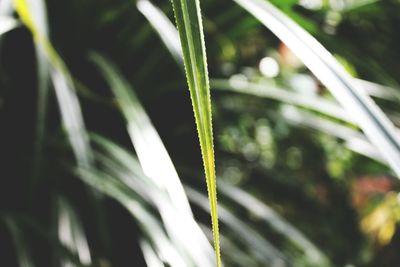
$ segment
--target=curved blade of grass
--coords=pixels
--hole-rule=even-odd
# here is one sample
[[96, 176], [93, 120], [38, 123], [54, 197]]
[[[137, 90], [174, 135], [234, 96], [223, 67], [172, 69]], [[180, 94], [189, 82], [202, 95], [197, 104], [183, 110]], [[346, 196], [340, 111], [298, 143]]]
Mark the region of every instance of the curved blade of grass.
[[[208, 241], [195, 221], [192, 216], [184, 216], [169, 198], [165, 188], [157, 186], [157, 182], [146, 176], [143, 172], [134, 156], [127, 152], [117, 145], [103, 138], [95, 138], [103, 144], [99, 145], [104, 149], [104, 153], [95, 153], [95, 157], [105, 172], [119, 180], [122, 184], [134, 192], [146, 202], [157, 208], [169, 237], [174, 245], [185, 257], [185, 263], [188, 265], [194, 264], [194, 266], [212, 266], [213, 258], [212, 248]], [[191, 245], [196, 243], [196, 246]]]
[[[14, 0], [15, 8], [25, 26], [30, 30], [33, 36], [35, 43], [38, 47], [39, 53], [43, 52], [49, 65], [51, 66], [50, 75], [53, 82], [61, 114], [62, 120], [74, 153], [78, 164], [85, 166], [89, 166], [92, 162], [90, 148], [86, 131], [78, 98], [75, 91], [73, 80], [70, 75], [68, 69], [50, 42], [47, 31], [45, 16], [42, 9], [37, 7], [45, 6], [43, 2], [38, 6], [37, 0]], [[46, 98], [45, 94], [42, 99]]]
[[172, 200], [182, 213], [191, 214], [191, 209], [178, 175], [160, 137], [156, 131], [150, 120], [137, 98], [132, 88], [128, 83], [110, 62], [103, 57], [97, 54], [92, 54], [92, 59], [98, 66], [103, 73], [117, 99], [118, 103], [128, 125], [128, 131], [138, 156], [141, 165], [145, 174], [154, 180], [159, 185], [165, 186]]
[[301, 111], [292, 106], [285, 106], [282, 110], [282, 116], [290, 123], [298, 125], [302, 125], [316, 130], [338, 138], [344, 140], [347, 148], [361, 155], [368, 157], [381, 163], [387, 165], [387, 161], [383, 158], [379, 150], [366, 139], [364, 135], [358, 131], [350, 128], [343, 125], [320, 117], [304, 111]]
[[[86, 237], [84, 233], [82, 225], [77, 215], [73, 209], [63, 198], [58, 198], [58, 235], [61, 243], [66, 247], [72, 252], [77, 255], [80, 261], [84, 265], [91, 265], [92, 263], [89, 247]], [[69, 266], [73, 263], [66, 259], [62, 263], [63, 266]]]
[[[229, 239], [221, 233], [220, 234], [221, 249], [224, 251], [225, 259], [229, 258], [229, 261], [233, 263], [238, 266], [243, 266], [249, 267], [254, 266], [258, 266], [259, 264], [257, 260], [241, 248], [237, 247], [241, 244], [237, 244]], [[205, 225], [201, 225], [201, 227], [203, 231], [210, 240], [213, 240], [213, 234], [212, 229], [208, 227]]]
[[370, 140], [381, 152], [396, 174], [400, 177], [400, 142], [393, 125], [385, 115], [367, 95], [362, 93], [354, 84], [352, 79], [328, 51], [309, 34], [295, 23], [283, 13], [268, 2], [263, 0], [234, 0], [237, 4], [241, 6], [254, 16], [287, 45], [320, 80], [331, 92], [349, 113], [357, 120], [358, 124]]
[[[232, 90], [238, 92], [250, 94], [262, 97], [266, 97], [280, 101], [307, 108], [323, 113], [337, 119], [353, 124], [358, 122], [354, 119], [347, 115], [346, 111], [340, 107], [326, 100], [314, 97], [303, 97], [298, 94], [281, 90], [278, 91], [273, 88], [267, 91], [257, 85], [251, 84], [245, 88], [239, 87], [232, 84], [227, 80], [215, 79], [211, 81], [212, 89], [223, 90]], [[347, 147], [355, 152], [386, 164], [388, 163], [376, 150], [372, 144], [367, 140], [354, 130], [349, 129], [335, 134], [336, 130], [330, 133], [342, 139], [346, 140]], [[354, 84], [361, 88], [369, 95], [387, 100], [397, 99], [398, 93], [392, 88], [355, 78], [353, 80]], [[330, 129], [341, 129], [345, 127], [342, 125], [324, 120], [320, 123], [310, 122], [306, 120], [308, 126], [327, 133], [327, 127]], [[154, 11], [154, 13], [149, 13], [146, 17], [149, 21], [153, 20], [152, 24], [155, 30], [161, 35], [161, 28], [162, 30], [161, 20], [153, 19], [154, 14], [157, 12], [157, 16], [161, 16], [167, 18], [163, 13], [150, 2], [148, 0], [144, 0], [149, 4]], [[166, 44], [178, 42], [177, 33], [164, 36], [169, 39], [161, 38], [169, 49], [172, 55], [176, 55], [180, 53], [180, 49], [175, 46], [170, 46]], [[286, 114], [288, 120], [294, 123], [299, 123], [304, 124], [305, 120], [298, 121], [299, 116], [295, 116], [296, 119]], [[351, 130], [351, 134], [346, 137], [341, 133]], [[353, 137], [357, 134], [357, 138]]]
[[[212, 260], [212, 248], [194, 220], [191, 211], [190, 206], [178, 175], [165, 147], [164, 146], [161, 139], [135, 94], [134, 91], [129, 84], [109, 61], [99, 55], [93, 54], [92, 58], [101, 70], [111, 86], [111, 88], [117, 98], [118, 103], [128, 125], [128, 131], [142, 167], [144, 174], [136, 176], [146, 176], [145, 180], [151, 180], [155, 187], [161, 188], [160, 194], [169, 193], [166, 199], [160, 200], [156, 195], [151, 198], [155, 200], [166, 227], [169, 233], [174, 240], [198, 264], [195, 265], [208, 266]], [[138, 164], [132, 163], [134, 159], [128, 156], [115, 146], [110, 146], [109, 143], [106, 147], [110, 154], [114, 154], [118, 150], [118, 157], [129, 171]], [[195, 250], [191, 244], [194, 243], [198, 244]], [[169, 214], [176, 214], [176, 216], [172, 216]], [[98, 142], [100, 138], [96, 138]], [[171, 204], [166, 205], [167, 202]], [[171, 212], [164, 212], [167, 210]]]
[[13, 29], [19, 25], [18, 21], [10, 17], [6, 16], [0, 16], [0, 36], [9, 31]]
[[[220, 218], [221, 222], [231, 229], [232, 233], [239, 238], [250, 248], [249, 251], [263, 264], [260, 266], [287, 266], [288, 260], [278, 249], [252, 228], [219, 203]], [[210, 213], [207, 197], [201, 193], [189, 187], [185, 187], [186, 191], [190, 200], [197, 205], [206, 211]]]
[[203, 29], [201, 17], [199, 0], [188, 1], [184, 0], [172, 0], [173, 7], [181, 43], [184, 59], [187, 80], [188, 82], [200, 143], [205, 171], [209, 199], [211, 211], [212, 225], [214, 236], [214, 247], [216, 255], [217, 267], [221, 266], [219, 238], [217, 203], [217, 196], [213, 139], [212, 124], [211, 103], [206, 55]]
[[[38, 237], [52, 247], [52, 251], [55, 253], [54, 255], [61, 259], [67, 259], [73, 266], [80, 267], [90, 267], [93, 265], [85, 265], [81, 263], [77, 255], [73, 252], [67, 247], [62, 244], [57, 237], [51, 230], [40, 224], [29, 216], [20, 214], [18, 215], [0, 215], [0, 219], [4, 218], [5, 222], [9, 224], [13, 228], [11, 231], [17, 230], [17, 235], [21, 238], [18, 245], [21, 245], [21, 249], [25, 249], [27, 242], [25, 235], [31, 236], [32, 234]], [[29, 265], [22, 265], [19, 258], [21, 266], [32, 267], [34, 263], [33, 261], [26, 251], [25, 252], [21, 250], [22, 254], [16, 255], [24, 258], [25, 263], [27, 259]]]
[[379, 98], [390, 101], [399, 101], [400, 97], [400, 93], [397, 89], [387, 86], [376, 83], [369, 81], [356, 78], [355, 77], [354, 81], [356, 85], [361, 87], [362, 89], [366, 91], [367, 94], [373, 97]]
[[6, 225], [10, 233], [13, 240], [16, 251], [17, 259], [18, 257], [18, 262], [20, 267], [34, 267], [35, 265], [27, 249], [27, 243], [24, 237], [23, 238], [23, 234], [18, 226], [12, 218], [5, 216], [3, 218]]
[[163, 227], [159, 222], [158, 218], [154, 217], [149, 210], [148, 206], [140, 200], [136, 193], [132, 191], [133, 190], [110, 175], [98, 170], [79, 168], [77, 170], [77, 174], [84, 182], [121, 203], [131, 214], [138, 222], [143, 231], [146, 235], [156, 247], [156, 249], [162, 259], [163, 259], [171, 266], [183, 267], [186, 266], [185, 261], [172, 244], [168, 237], [165, 233]]
[[156, 253], [151, 245], [146, 240], [142, 239], [139, 243], [147, 266], [150, 267], [163, 267], [165, 266]]
[[233, 83], [229, 80], [223, 79], [211, 79], [211, 85], [212, 89], [236, 92], [277, 100], [285, 103], [303, 107], [316, 111], [337, 119], [354, 124], [355, 122], [342, 107], [331, 101], [319, 97], [304, 95], [291, 91], [279, 88], [272, 85], [251, 83], [244, 86]]
[[251, 212], [261, 218], [266, 222], [277, 232], [284, 236], [294, 244], [303, 250], [308, 261], [313, 266], [331, 266], [326, 256], [308, 239], [297, 229], [264, 203], [245, 191], [236, 186], [231, 185], [225, 182], [220, 182], [218, 185], [223, 193], [231, 199]]
[[[34, 156], [33, 173], [34, 178], [33, 183], [38, 178], [40, 167], [42, 163], [42, 152], [43, 142], [45, 138], [45, 129], [48, 97], [50, 77], [50, 65], [47, 59], [43, 46], [39, 45], [35, 45], [35, 50], [37, 65], [37, 85], [38, 89], [37, 106], [37, 113], [36, 136], [34, 146], [35, 158]], [[49, 28], [48, 30], [47, 11], [44, 1], [38, 0], [33, 3], [31, 1], [33, 0], [28, 0], [31, 14], [32, 20], [38, 31], [42, 33], [44, 36], [48, 36]]]
[[157, 7], [148, 0], [137, 0], [137, 6], [138, 10], [144, 15], [151, 25], [159, 35], [162, 41], [173, 57], [177, 62], [180, 67], [183, 67], [183, 56], [180, 44], [179, 36], [177, 31], [175, 27], [165, 14]]

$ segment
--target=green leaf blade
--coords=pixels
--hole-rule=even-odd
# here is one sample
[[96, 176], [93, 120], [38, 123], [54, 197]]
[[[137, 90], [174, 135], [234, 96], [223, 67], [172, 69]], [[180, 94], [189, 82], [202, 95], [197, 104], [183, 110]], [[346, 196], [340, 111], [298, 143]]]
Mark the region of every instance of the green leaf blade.
[[216, 182], [213, 138], [211, 112], [211, 101], [204, 38], [200, 10], [200, 5], [198, 0], [192, 1], [176, 0], [172, 0], [175, 17], [179, 33], [184, 59], [186, 74], [194, 112], [203, 160], [206, 177], [211, 212], [214, 242], [214, 246], [216, 255], [217, 266], [221, 266], [218, 223]]

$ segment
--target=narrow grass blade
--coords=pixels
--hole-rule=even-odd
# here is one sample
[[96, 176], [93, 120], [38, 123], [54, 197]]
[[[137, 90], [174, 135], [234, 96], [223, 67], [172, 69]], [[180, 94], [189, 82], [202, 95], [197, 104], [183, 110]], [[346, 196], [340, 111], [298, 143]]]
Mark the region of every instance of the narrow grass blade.
[[144, 256], [146, 263], [147, 267], [163, 267], [165, 266], [156, 253], [150, 244], [145, 240], [140, 240], [140, 247]]
[[[48, 63], [51, 67], [49, 76], [50, 75], [53, 82], [61, 114], [62, 120], [77, 161], [81, 166], [89, 166], [91, 163], [91, 154], [86, 131], [78, 98], [75, 91], [73, 80], [70, 75], [68, 69], [50, 42], [47, 31], [44, 10], [37, 7], [45, 6], [44, 2], [38, 5], [37, 1], [43, 0], [14, 0], [15, 8], [25, 26], [30, 30], [33, 36], [35, 43], [38, 47], [39, 52], [44, 54]], [[42, 99], [46, 98], [45, 94]], [[42, 69], [41, 71], [46, 71]]]
[[171, 266], [184, 267], [186, 266], [185, 261], [172, 244], [168, 237], [165, 233], [163, 227], [159, 222], [159, 219], [153, 216], [149, 210], [148, 206], [139, 199], [136, 193], [132, 191], [133, 190], [111, 176], [101, 171], [93, 169], [87, 169], [81, 168], [77, 170], [77, 174], [84, 182], [121, 203], [138, 222], [144, 233], [156, 247], [157, 250], [163, 260]]
[[13, 29], [19, 25], [18, 21], [10, 17], [6, 16], [0, 16], [0, 36], [9, 31]]
[[237, 4], [241, 6], [254, 16], [284, 42], [323, 83], [343, 106], [353, 117], [369, 139], [381, 152], [396, 174], [400, 177], [400, 142], [393, 125], [385, 115], [367, 95], [362, 93], [355, 85], [352, 79], [328, 51], [309, 34], [295, 23], [283, 13], [268, 2], [263, 0], [234, 0]]
[[[249, 267], [258, 266], [259, 264], [255, 258], [250, 254], [245, 251], [243, 251], [243, 248], [237, 246], [241, 244], [237, 244], [229, 239], [221, 233], [220, 234], [221, 250], [225, 251], [224, 252], [225, 258], [226, 260], [228, 258], [230, 262], [236, 264], [234, 265], [245, 267]], [[207, 236], [210, 240], [213, 240], [213, 234], [212, 229], [204, 225], [201, 225], [201, 227]]]
[[236, 186], [234, 186], [224, 182], [220, 182], [218, 185], [223, 193], [238, 204], [244, 207], [250, 212], [261, 218], [273, 228], [278, 233], [284, 236], [294, 244], [301, 248], [305, 255], [307, 262], [313, 266], [331, 266], [326, 256], [308, 239], [296, 228], [265, 204], [250, 194]]
[[177, 62], [180, 67], [183, 67], [183, 56], [181, 48], [179, 36], [177, 31], [175, 27], [165, 14], [157, 7], [153, 3], [148, 0], [137, 0], [137, 6], [138, 10], [143, 14], [160, 37], [162, 41], [173, 57]]
[[242, 93], [255, 96], [277, 100], [287, 104], [290, 104], [310, 109], [343, 121], [354, 124], [356, 123], [347, 113], [342, 107], [331, 101], [318, 97], [310, 96], [279, 88], [272, 85], [264, 84], [249, 83], [245, 86], [237, 84], [225, 79], [211, 79], [211, 85], [212, 89]]
[[61, 259], [65, 259], [71, 262], [72, 266], [81, 267], [89, 267], [93, 265], [86, 265], [81, 263], [78, 256], [67, 247], [58, 240], [57, 236], [53, 235], [52, 229], [45, 228], [45, 227], [27, 215], [18, 214], [20, 215], [6, 215], [0, 216], [0, 220], [3, 219], [11, 232], [11, 234], [20, 240], [15, 240], [17, 248], [22, 250], [16, 252], [19, 259], [19, 266], [26, 267], [34, 267], [34, 258], [31, 258], [30, 252], [26, 250], [27, 241], [26, 236], [33, 236], [38, 237], [40, 241], [44, 241], [51, 246], [55, 256]]
[[16, 223], [12, 218], [4, 216], [4, 221], [12, 237], [16, 251], [16, 254], [18, 258], [18, 262], [20, 267], [34, 267], [35, 265], [28, 251], [27, 247], [27, 243], [24, 237], [22, 232]]
[[[245, 223], [223, 206], [219, 204], [220, 218], [221, 222], [225, 224], [231, 231], [236, 236], [247, 246], [255, 258], [263, 264], [260, 266], [287, 266], [288, 260], [278, 249], [257, 232], [251, 228], [248, 224]], [[186, 187], [186, 191], [191, 201], [206, 211], [210, 212], [209, 206], [207, 203], [207, 197], [199, 192], [189, 187]]]
[[356, 130], [350, 128], [343, 125], [320, 117], [307, 112], [301, 111], [292, 106], [284, 106], [282, 109], [282, 115], [288, 122], [292, 124], [305, 126], [338, 138], [344, 140], [347, 148], [357, 153], [387, 165], [387, 161], [383, 158], [380, 152], [369, 141], [363, 134]]
[[355, 84], [365, 90], [368, 95], [390, 101], [395, 101], [399, 102], [400, 100], [400, 93], [397, 89], [372, 82], [360, 79], [355, 78], [354, 80]]
[[103, 73], [116, 97], [119, 105], [128, 125], [128, 131], [138, 156], [141, 165], [145, 174], [154, 180], [156, 184], [165, 186], [171, 199], [178, 209], [185, 214], [191, 214], [190, 206], [182, 186], [178, 175], [169, 156], [167, 151], [164, 146], [161, 139], [155, 129], [145, 111], [138, 100], [133, 90], [126, 80], [122, 77], [113, 65], [103, 57], [94, 53], [91, 57]]
[[[212, 260], [212, 248], [196, 223], [193, 218], [188, 200], [185, 193], [181, 182], [170, 157], [163, 144], [161, 139], [142, 106], [127, 81], [123, 78], [112, 64], [99, 55], [93, 55], [92, 58], [96, 62], [111, 86], [111, 88], [117, 98], [118, 103], [128, 125], [128, 131], [140, 162], [144, 174], [137, 173], [137, 176], [145, 176], [144, 180], [150, 180], [154, 185], [162, 190], [158, 193], [164, 195], [166, 191], [168, 197], [161, 199], [155, 195], [149, 196], [154, 200], [159, 210], [169, 234], [176, 244], [185, 251], [196, 264], [200, 266], [208, 266]], [[119, 151], [118, 155], [129, 171], [138, 164], [127, 163], [134, 160], [113, 146], [107, 145], [108, 149], [112, 148], [115, 151]], [[190, 245], [194, 243], [198, 244], [195, 249]], [[175, 217], [170, 215], [175, 213]]]
[[[202, 233], [200, 228], [191, 216], [189, 217], [181, 213], [168, 196], [164, 187], [157, 186], [157, 182], [146, 176], [141, 169], [135, 157], [104, 138], [100, 139], [96, 136], [97, 142], [100, 141], [105, 153], [95, 153], [95, 158], [105, 172], [115, 178], [125, 186], [134, 192], [147, 203], [156, 208], [161, 216], [164, 226], [174, 246], [184, 256], [186, 265], [203, 266], [212, 266], [213, 258], [212, 248], [205, 237]], [[192, 244], [196, 244], [195, 248]]]
[[194, 111], [203, 159], [211, 211], [212, 224], [214, 236], [214, 246], [216, 254], [217, 267], [221, 266], [219, 238], [219, 234], [217, 204], [217, 196], [213, 139], [212, 124], [211, 103], [206, 56], [204, 36], [200, 8], [199, 0], [190, 1], [182, 0], [172, 0], [177, 25], [184, 57], [185, 69]]
[[[61, 243], [66, 247], [72, 252], [78, 255], [80, 262], [84, 265], [91, 265], [92, 263], [91, 256], [88, 243], [85, 235], [80, 221], [77, 215], [69, 204], [63, 198], [59, 198], [57, 205], [58, 211], [58, 235]], [[63, 266], [71, 266], [72, 262], [65, 258], [62, 263]]]

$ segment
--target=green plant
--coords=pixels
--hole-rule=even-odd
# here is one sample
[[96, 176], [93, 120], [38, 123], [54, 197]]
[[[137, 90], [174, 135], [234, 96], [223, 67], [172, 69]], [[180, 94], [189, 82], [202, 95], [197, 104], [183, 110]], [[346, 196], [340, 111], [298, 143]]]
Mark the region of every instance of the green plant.
[[[336, 1], [320, 1], [320, 6], [313, 7], [306, 1], [235, 0], [218, 2], [173, 0], [172, 4], [146, 0], [130, 1], [69, 1], [5, 0], [0, 2], [0, 118], [5, 126], [0, 134], [4, 184], [0, 212], [0, 244], [16, 253], [5, 253], [10, 266], [216, 266], [315, 266], [395, 266], [399, 260], [396, 253], [389, 253], [398, 245], [395, 195], [399, 184], [395, 178], [399, 173], [398, 100], [397, 41], [395, 23], [400, 6], [394, 1], [342, 1], [342, 5], [335, 5]], [[264, 57], [279, 71], [265, 72], [258, 65]], [[376, 30], [377, 40], [362, 41], [377, 24], [385, 30]], [[219, 232], [217, 208], [217, 175], [219, 192], [218, 210], [221, 227]], [[208, 197], [204, 194], [203, 169], [205, 170]], [[385, 221], [377, 223], [376, 214], [384, 214]], [[348, 27], [356, 37], [349, 38]], [[218, 164], [215, 171], [214, 150]], [[194, 130], [192, 110], [196, 118]]]

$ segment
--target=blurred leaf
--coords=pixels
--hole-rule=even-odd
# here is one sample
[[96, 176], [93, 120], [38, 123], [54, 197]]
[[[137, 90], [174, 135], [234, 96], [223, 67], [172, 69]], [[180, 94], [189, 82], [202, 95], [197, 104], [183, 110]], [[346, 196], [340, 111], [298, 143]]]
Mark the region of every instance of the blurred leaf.
[[34, 267], [35, 265], [28, 251], [27, 245], [27, 241], [25, 239], [23, 234], [20, 229], [16, 223], [12, 218], [4, 216], [4, 221], [6, 225], [9, 230], [15, 245], [16, 253], [16, 254], [18, 258], [18, 262], [20, 267]]
[[[44, 3], [38, 4], [29, 0], [14, 0], [15, 7], [22, 21], [31, 32], [35, 41], [39, 48], [45, 55], [51, 67], [50, 71], [59, 105], [64, 126], [67, 133], [78, 164], [88, 167], [91, 163], [91, 154], [88, 139], [78, 98], [75, 92], [73, 81], [66, 66], [52, 45], [47, 35], [46, 20], [44, 10], [36, 7], [45, 7]], [[45, 101], [46, 95], [44, 92], [41, 100]], [[39, 72], [44, 69], [39, 68]]]
[[180, 67], [183, 67], [183, 56], [180, 44], [179, 36], [177, 31], [175, 27], [165, 14], [157, 7], [148, 0], [137, 0], [137, 6], [139, 10], [147, 19], [155, 31], [156, 31], [167, 48]]
[[350, 77], [330, 53], [309, 34], [295, 23], [282, 12], [266, 1], [260, 0], [233, 0], [245, 9], [258, 19], [290, 48], [303, 62], [321, 81], [344, 107], [354, 119], [370, 140], [381, 152], [392, 168], [395, 173], [400, 177], [400, 144], [398, 136], [393, 125], [385, 115], [368, 96], [364, 94], [355, 86]]
[[[129, 84], [109, 61], [99, 55], [94, 54], [92, 57], [99, 67], [110, 84], [112, 90], [117, 98], [118, 103], [128, 125], [128, 131], [139, 159], [143, 174], [138, 176], [147, 177], [143, 180], [151, 180], [152, 186], [161, 189], [159, 194], [164, 195], [165, 191], [169, 196], [161, 201], [156, 195], [152, 194], [150, 197], [158, 207], [169, 233], [177, 238], [178, 243], [183, 243], [186, 251], [198, 265], [205, 265], [210, 259], [212, 250], [204, 235], [194, 220], [191, 211], [190, 206], [178, 175], [172, 162], [157, 132]], [[113, 145], [106, 144], [107, 150], [112, 154], [118, 151], [118, 157], [124, 164], [135, 161]], [[190, 244], [194, 242], [197, 243], [197, 248], [193, 250]], [[138, 164], [125, 165], [129, 169]], [[103, 143], [103, 148], [105, 142], [96, 138]], [[170, 212], [165, 212], [167, 208]]]
[[[248, 225], [222, 205], [219, 203], [220, 219], [231, 231], [235, 236], [239, 237], [242, 242], [250, 249], [248, 251], [264, 266], [272, 266], [277, 265], [286, 266], [288, 259], [272, 244], [263, 236]], [[210, 212], [209, 206], [207, 204], [207, 198], [199, 192], [189, 187], [185, 187], [190, 200], [197, 205], [206, 211]]]
[[[58, 198], [58, 235], [61, 243], [67, 247], [70, 251], [77, 254], [81, 263], [84, 265], [91, 265], [91, 256], [88, 243], [81, 223], [77, 215], [73, 209], [63, 198]], [[71, 266], [72, 262], [67, 259], [62, 262], [63, 266]]]
[[140, 241], [140, 246], [142, 250], [146, 263], [148, 267], [164, 267], [164, 265], [157, 255], [156, 254], [156, 253], [152, 247], [147, 241], [143, 240]]
[[10, 17], [6, 16], [0, 16], [0, 36], [9, 31], [13, 29], [19, 25], [18, 21]]
[[163, 184], [169, 193], [170, 197], [180, 211], [191, 214], [190, 207], [187, 198], [181, 185], [179, 177], [167, 152], [159, 136], [142, 106], [136, 96], [133, 90], [126, 80], [119, 74], [113, 64], [98, 54], [92, 54], [92, 58], [98, 66], [111, 86], [113, 92], [117, 99], [120, 108], [126, 120], [129, 134], [138, 156], [141, 165], [145, 174], [154, 180], [157, 184]]
[[185, 267], [185, 260], [179, 254], [176, 249], [171, 243], [166, 235], [162, 226], [157, 218], [153, 216], [145, 203], [142, 203], [137, 193], [133, 192], [131, 188], [120, 181], [101, 171], [92, 169], [85, 169], [81, 168], [76, 171], [78, 176], [86, 183], [96, 189], [121, 203], [138, 222], [145, 235], [146, 235], [157, 248], [160, 257], [172, 266]]
[[387, 163], [378, 150], [367, 140], [363, 134], [358, 131], [346, 126], [320, 117], [304, 111], [301, 111], [292, 106], [284, 106], [282, 109], [282, 115], [288, 122], [293, 124], [298, 125], [306, 126], [334, 137], [339, 138], [345, 141], [347, 148], [355, 152], [382, 163], [387, 165]]
[[236, 186], [234, 186], [224, 182], [220, 182], [218, 185], [223, 193], [240, 205], [244, 207], [250, 212], [258, 216], [264, 220], [278, 233], [283, 235], [294, 244], [301, 248], [307, 260], [307, 262], [313, 266], [331, 266], [327, 257], [309, 240], [297, 229], [264, 203], [245, 191]]
[[268, 98], [280, 101], [286, 104], [290, 104], [314, 110], [328, 116], [350, 123], [355, 123], [351, 116], [350, 118], [346, 111], [338, 105], [332, 101], [327, 100], [321, 97], [306, 95], [279, 88], [273, 85], [267, 84], [249, 83], [251, 82], [241, 83], [237, 83], [233, 80], [217, 79], [211, 79], [211, 86], [212, 89], [242, 93], [264, 98]]
[[367, 233], [373, 236], [377, 243], [383, 246], [389, 244], [394, 235], [396, 231], [396, 226], [400, 221], [400, 207], [397, 193], [391, 192], [386, 195], [381, 203], [369, 214], [362, 219], [361, 224], [362, 229]]

